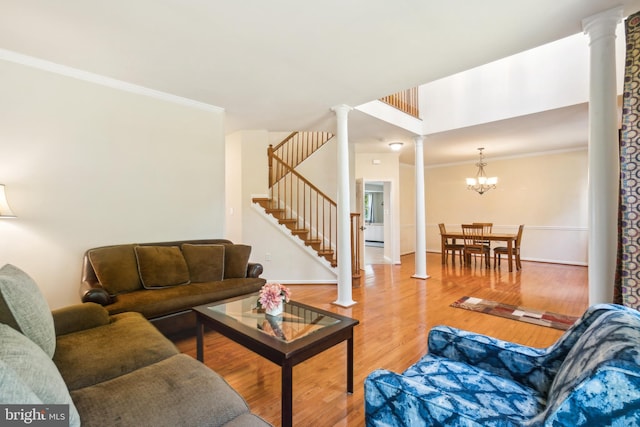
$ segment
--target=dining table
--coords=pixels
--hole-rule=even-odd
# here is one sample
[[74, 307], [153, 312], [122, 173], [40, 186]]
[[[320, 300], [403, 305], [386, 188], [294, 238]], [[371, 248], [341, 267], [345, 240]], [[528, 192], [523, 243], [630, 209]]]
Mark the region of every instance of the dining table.
[[[483, 235], [481, 240], [506, 242], [507, 246], [508, 264], [509, 273], [513, 271], [513, 258], [515, 245], [517, 234], [505, 233], [491, 233]], [[445, 233], [441, 233], [441, 242], [442, 264], [445, 264], [445, 246], [447, 239], [452, 239], [454, 244], [457, 239], [464, 239], [464, 235], [462, 231], [448, 231]]]

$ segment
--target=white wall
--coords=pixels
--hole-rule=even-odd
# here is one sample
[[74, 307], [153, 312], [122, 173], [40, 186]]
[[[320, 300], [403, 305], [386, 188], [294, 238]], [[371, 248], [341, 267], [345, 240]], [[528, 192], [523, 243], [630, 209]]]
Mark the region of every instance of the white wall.
[[[423, 135], [516, 117], [589, 102], [589, 41], [586, 35], [580, 33], [563, 39], [459, 73], [420, 86], [420, 113], [424, 120]], [[624, 70], [625, 48], [624, 26], [620, 24], [617, 29], [616, 49], [617, 69]], [[618, 71], [618, 94], [622, 93], [623, 73]]]
[[23, 269], [37, 281], [52, 309], [78, 302], [82, 256], [85, 250], [100, 245], [196, 238], [224, 237], [224, 145], [223, 112], [213, 112], [124, 91], [0, 60], [0, 182], [6, 184], [9, 201], [18, 219], [0, 221], [0, 264], [11, 263]]
[[399, 169], [400, 191], [400, 253], [403, 255], [409, 253], [415, 252], [416, 234], [416, 215], [415, 211], [416, 207], [415, 184], [415, 167], [411, 165], [401, 164]]
[[[524, 157], [488, 160], [487, 175], [499, 177], [498, 188], [481, 195], [466, 189], [465, 177], [475, 175], [476, 167], [472, 163], [425, 168], [426, 235], [428, 251], [440, 252], [440, 241], [438, 223], [445, 223], [448, 229], [460, 229], [460, 224], [472, 222], [494, 222], [494, 232], [516, 232], [519, 224], [525, 224], [522, 245], [522, 257], [529, 260], [586, 265], [587, 261], [587, 150], [579, 150]], [[404, 191], [413, 183], [413, 167], [407, 166], [401, 169], [403, 231], [401, 245], [404, 253], [415, 250], [415, 236], [408, 231], [415, 228], [415, 219], [410, 223], [413, 209], [405, 198], [413, 199], [414, 195]]]

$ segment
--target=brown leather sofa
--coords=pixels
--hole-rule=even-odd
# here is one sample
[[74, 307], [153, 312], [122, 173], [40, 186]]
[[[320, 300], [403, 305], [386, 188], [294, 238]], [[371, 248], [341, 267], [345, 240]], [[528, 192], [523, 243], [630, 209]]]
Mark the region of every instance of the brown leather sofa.
[[191, 309], [196, 306], [258, 291], [266, 281], [259, 277], [263, 270], [262, 264], [249, 262], [251, 247], [247, 245], [237, 244], [225, 239], [203, 239], [148, 243], [134, 243], [99, 247], [90, 249], [85, 252], [82, 269], [82, 301], [101, 304], [111, 315], [131, 311], [140, 312], [165, 334], [171, 334], [195, 326], [195, 318]]

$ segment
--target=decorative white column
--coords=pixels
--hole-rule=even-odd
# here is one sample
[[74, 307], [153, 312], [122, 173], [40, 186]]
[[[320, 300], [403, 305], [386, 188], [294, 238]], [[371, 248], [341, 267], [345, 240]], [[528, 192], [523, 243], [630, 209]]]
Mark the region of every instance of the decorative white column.
[[423, 136], [415, 136], [415, 190], [415, 222], [416, 226], [415, 251], [415, 274], [411, 277], [422, 279], [430, 278], [427, 274], [426, 255], [425, 199], [424, 184], [424, 163], [423, 140]]
[[588, 178], [588, 206], [589, 212], [588, 251], [589, 305], [612, 302], [617, 254], [617, 230], [619, 179], [619, 150], [617, 130], [617, 100], [616, 77], [615, 38], [616, 25], [622, 20], [622, 8], [616, 8], [584, 19], [582, 23], [583, 29], [590, 39], [590, 84], [589, 107]]
[[338, 296], [334, 304], [346, 307], [356, 304], [352, 299], [352, 273], [351, 254], [350, 231], [351, 227], [350, 220], [350, 197], [349, 184], [350, 180], [349, 167], [348, 124], [347, 115], [353, 109], [346, 105], [339, 105], [332, 108], [336, 115], [337, 121], [337, 129], [336, 133], [337, 143], [338, 188], [337, 205], [337, 234]]

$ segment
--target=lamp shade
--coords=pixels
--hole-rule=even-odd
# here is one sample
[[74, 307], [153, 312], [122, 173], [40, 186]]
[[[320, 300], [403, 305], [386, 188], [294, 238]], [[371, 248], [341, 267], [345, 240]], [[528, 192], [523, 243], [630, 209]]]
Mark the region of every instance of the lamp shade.
[[5, 186], [2, 184], [0, 184], [0, 218], [15, 218], [15, 214], [12, 211], [7, 201], [5, 190]]

